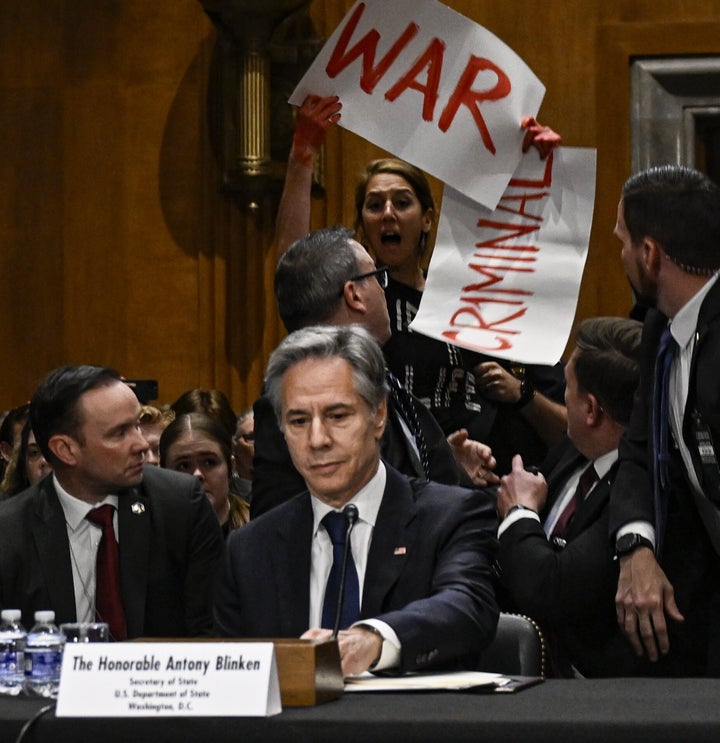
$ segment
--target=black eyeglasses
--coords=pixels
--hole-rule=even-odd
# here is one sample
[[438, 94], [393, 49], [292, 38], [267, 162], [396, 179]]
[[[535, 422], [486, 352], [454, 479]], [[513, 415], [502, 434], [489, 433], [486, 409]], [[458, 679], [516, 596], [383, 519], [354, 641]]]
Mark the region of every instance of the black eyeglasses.
[[[389, 283], [389, 267], [385, 266], [363, 274], [355, 276], [349, 278], [348, 281], [358, 281], [375, 276], [379, 284], [383, 290], [387, 288]], [[342, 296], [344, 292], [344, 286], [340, 291], [338, 296]]]

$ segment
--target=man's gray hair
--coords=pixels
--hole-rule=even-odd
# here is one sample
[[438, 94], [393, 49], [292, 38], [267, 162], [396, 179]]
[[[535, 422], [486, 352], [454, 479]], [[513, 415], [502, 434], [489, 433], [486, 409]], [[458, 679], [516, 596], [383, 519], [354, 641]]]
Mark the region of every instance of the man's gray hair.
[[274, 289], [281, 318], [288, 332], [292, 332], [301, 328], [328, 323], [340, 304], [344, 284], [360, 271], [358, 259], [351, 242], [353, 232], [343, 227], [328, 227], [311, 232], [294, 242], [280, 259], [277, 265], [274, 280]]
[[286, 372], [295, 365], [307, 359], [329, 359], [335, 357], [343, 359], [351, 365], [355, 390], [368, 404], [373, 415], [388, 393], [385, 362], [381, 349], [369, 333], [359, 325], [312, 326], [295, 331], [286, 337], [270, 356], [265, 377], [265, 389], [282, 429], [282, 381]]

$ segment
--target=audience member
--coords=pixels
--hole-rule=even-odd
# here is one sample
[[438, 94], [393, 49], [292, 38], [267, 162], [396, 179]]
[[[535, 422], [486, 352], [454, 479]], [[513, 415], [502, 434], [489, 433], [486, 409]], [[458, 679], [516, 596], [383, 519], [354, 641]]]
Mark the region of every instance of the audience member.
[[148, 446], [137, 427], [141, 404], [116, 371], [98, 366], [64, 366], [49, 373], [36, 389], [30, 405], [30, 423], [42, 453], [54, 469], [52, 474], [1, 505], [0, 520], [0, 608], [21, 608], [23, 624], [31, 627], [35, 610], [54, 609], [57, 622], [108, 621], [113, 640], [146, 636], [186, 637], [210, 634], [212, 627], [212, 583], [222, 546], [221, 533], [211, 507], [195, 478], [143, 464]]
[[160, 440], [160, 466], [193, 475], [198, 479], [211, 503], [225, 537], [234, 529], [249, 521], [249, 505], [233, 489], [234, 481], [232, 477], [234, 466], [234, 458], [232, 454], [232, 439], [219, 421], [201, 413], [191, 413], [178, 416], [164, 431]]
[[235, 485], [238, 493], [249, 502], [251, 497], [252, 485], [254, 449], [254, 414], [251, 407], [238, 416], [237, 426], [233, 440], [233, 447], [235, 459]]
[[[390, 370], [405, 388], [426, 405], [448, 435], [460, 429], [467, 430], [471, 438], [490, 444], [501, 472], [508, 471], [512, 454], [520, 451], [533, 461], [541, 461], [549, 444], [562, 438], [566, 423], [563, 401], [563, 367], [522, 366], [498, 361], [411, 331], [409, 327], [418, 310], [425, 285], [429, 240], [437, 212], [428, 180], [419, 169], [402, 160], [387, 158], [370, 162], [357, 185], [355, 196], [357, 235], [381, 266], [389, 267], [389, 280], [385, 290], [392, 336], [382, 347]], [[295, 133], [277, 219], [276, 242], [280, 254], [310, 229], [310, 193], [314, 161], [328, 128], [340, 118], [339, 98], [309, 96], [297, 112]], [[544, 157], [560, 141], [559, 136], [531, 119], [526, 120], [525, 150], [534, 143]]]
[[[359, 323], [364, 326], [381, 346], [390, 336], [388, 312], [381, 284], [385, 272], [376, 268], [368, 253], [351, 236], [350, 230], [339, 227], [315, 231], [298, 240], [281, 258], [276, 269], [275, 290], [280, 314], [288, 331], [314, 324], [343, 325]], [[393, 376], [389, 374], [388, 381], [391, 391], [388, 423], [381, 445], [385, 460], [404, 474], [451, 484], [484, 485], [498, 481], [493, 472], [494, 460], [488, 446], [468, 439], [466, 432], [458, 432], [447, 439], [434, 418], [422, 404], [406, 392]], [[294, 467], [266, 395], [254, 404], [256, 446], [253, 471], [253, 491], [250, 514], [254, 517], [304, 489], [303, 479]]]
[[[493, 637], [498, 614], [491, 583], [491, 561], [494, 553], [496, 521], [493, 497], [488, 493], [407, 478], [380, 460], [380, 442], [388, 414], [385, 366], [381, 350], [365, 330], [357, 326], [308, 328], [289, 335], [270, 357], [265, 386], [295, 462], [309, 490], [230, 535], [215, 607], [216, 628], [222, 636], [283, 637], [329, 638], [340, 614], [339, 650], [344, 675], [391, 668], [401, 672], [442, 667], [474, 667], [481, 650]], [[341, 510], [352, 502], [359, 516], [350, 536], [352, 559], [348, 558], [344, 597], [338, 612], [335, 572], [339, 570], [347, 526]], [[331, 539], [331, 519], [339, 519], [339, 533]]]
[[13, 455], [13, 453], [19, 442], [22, 429], [28, 418], [29, 410], [29, 403], [25, 403], [8, 411], [4, 418], [0, 427], [0, 478], [4, 475], [5, 470]]
[[175, 419], [175, 413], [171, 408], [161, 409], [152, 405], [142, 405], [139, 420], [140, 431], [147, 442], [149, 447], [145, 456], [145, 463], [159, 466], [160, 462], [159, 449], [160, 438], [164, 430]]
[[649, 307], [644, 324], [641, 382], [629, 427], [620, 444], [620, 464], [611, 495], [610, 529], [621, 565], [616, 599], [617, 618], [636, 651], [657, 663], [658, 673], [720, 676], [720, 474], [715, 446], [720, 439], [720, 355], [720, 287], [716, 281], [720, 266], [720, 188], [701, 172], [683, 166], [663, 165], [638, 172], [623, 185], [614, 233], [622, 245], [621, 259], [639, 302]]
[[28, 420], [22, 428], [19, 445], [15, 450], [6, 470], [0, 489], [4, 498], [16, 495], [46, 476], [52, 469], [40, 450]]
[[177, 416], [194, 412], [203, 413], [219, 421], [229, 433], [231, 439], [235, 434], [237, 423], [237, 416], [228, 398], [222, 391], [215, 389], [208, 389], [194, 388], [183, 393], [171, 406]]
[[553, 451], [542, 469], [545, 476], [526, 471], [521, 456], [514, 457], [512, 473], [501, 478], [498, 497], [500, 551], [498, 559], [502, 584], [512, 601], [503, 608], [529, 615], [541, 625], [550, 645], [555, 675], [612, 676], [637, 674], [639, 663], [615, 622], [614, 597], [618, 571], [608, 533], [610, 488], [616, 472], [619, 439], [629, 420], [633, 397], [639, 378], [639, 349], [642, 324], [625, 318], [600, 317], [582, 321], [575, 335], [575, 347], [565, 368], [568, 423], [567, 440]]

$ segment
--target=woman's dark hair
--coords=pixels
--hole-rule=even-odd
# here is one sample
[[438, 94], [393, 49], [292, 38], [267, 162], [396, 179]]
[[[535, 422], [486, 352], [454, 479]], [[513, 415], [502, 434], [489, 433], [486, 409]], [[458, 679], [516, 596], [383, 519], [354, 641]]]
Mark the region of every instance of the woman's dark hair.
[[215, 389], [208, 389], [194, 388], [182, 394], [171, 406], [177, 416], [193, 413], [202, 413], [219, 422], [229, 433], [231, 440], [236, 430], [237, 416], [228, 398], [222, 391]]

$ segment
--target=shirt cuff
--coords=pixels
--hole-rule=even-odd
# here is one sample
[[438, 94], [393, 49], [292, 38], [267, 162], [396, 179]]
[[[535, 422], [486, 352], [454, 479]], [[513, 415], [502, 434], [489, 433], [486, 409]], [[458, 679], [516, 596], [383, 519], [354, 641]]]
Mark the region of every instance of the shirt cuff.
[[362, 627], [363, 625], [372, 627], [382, 635], [383, 640], [380, 657], [370, 670], [375, 671], [385, 670], [399, 666], [400, 660], [401, 644], [395, 632], [388, 624], [383, 621], [378, 619], [371, 618], [365, 619], [352, 625], [352, 627]]
[[654, 550], [656, 545], [655, 530], [653, 526], [650, 522], [642, 521], [633, 521], [625, 524], [619, 528], [615, 536], [616, 541], [621, 537], [627, 534], [637, 534], [649, 540], [652, 544]]
[[514, 523], [519, 520], [529, 518], [534, 520], [539, 523], [541, 523], [539, 515], [533, 511], [528, 509], [518, 509], [509, 514], [501, 523], [498, 528], [498, 538]]

